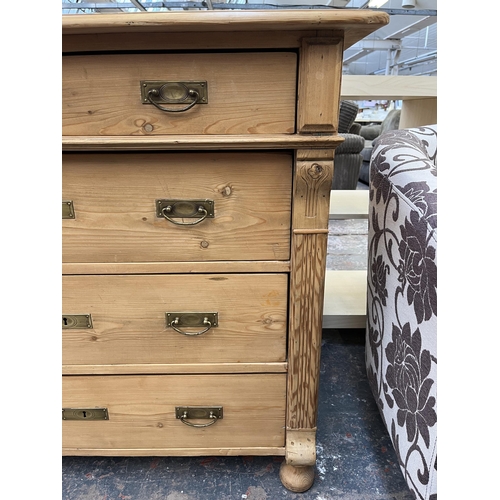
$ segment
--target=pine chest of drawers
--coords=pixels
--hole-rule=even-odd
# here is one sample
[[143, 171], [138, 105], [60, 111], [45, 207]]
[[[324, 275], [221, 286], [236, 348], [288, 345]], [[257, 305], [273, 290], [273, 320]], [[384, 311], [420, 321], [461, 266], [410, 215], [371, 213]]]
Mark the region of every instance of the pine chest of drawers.
[[271, 10], [78, 15], [63, 17], [63, 136], [62, 251], [63, 455], [280, 455], [285, 457], [279, 474], [284, 485], [293, 491], [305, 491], [313, 482], [323, 295], [328, 228], [329, 199], [336, 146], [341, 142], [337, 130], [343, 50], [389, 21], [386, 14], [367, 11]]

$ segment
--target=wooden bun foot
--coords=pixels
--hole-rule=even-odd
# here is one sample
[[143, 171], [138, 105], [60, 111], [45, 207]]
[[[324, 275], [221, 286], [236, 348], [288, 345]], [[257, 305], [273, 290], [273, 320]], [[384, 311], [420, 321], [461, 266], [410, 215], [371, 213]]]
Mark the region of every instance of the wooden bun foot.
[[298, 466], [288, 465], [285, 461], [281, 464], [280, 471], [280, 478], [283, 485], [289, 490], [293, 492], [303, 492], [309, 489], [312, 485], [314, 481], [314, 476], [315, 474], [313, 466]]

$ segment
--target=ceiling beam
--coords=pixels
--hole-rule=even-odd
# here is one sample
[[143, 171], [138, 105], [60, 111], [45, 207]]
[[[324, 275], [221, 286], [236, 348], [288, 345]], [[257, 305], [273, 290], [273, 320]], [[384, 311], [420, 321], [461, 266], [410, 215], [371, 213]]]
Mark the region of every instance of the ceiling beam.
[[142, 11], [147, 11], [147, 9], [143, 6], [139, 0], [130, 0], [135, 7]]
[[[401, 61], [396, 61], [391, 64], [391, 68], [396, 67], [399, 69], [406, 69], [422, 64], [430, 62], [435, 62], [437, 59], [437, 49], [418, 56], [408, 59]], [[372, 74], [377, 75], [383, 74], [385, 70], [379, 70]]]
[[417, 20], [410, 24], [405, 24], [402, 28], [387, 36], [386, 38], [401, 38], [406, 37], [423, 29], [429, 26], [436, 24], [437, 19], [431, 16]]

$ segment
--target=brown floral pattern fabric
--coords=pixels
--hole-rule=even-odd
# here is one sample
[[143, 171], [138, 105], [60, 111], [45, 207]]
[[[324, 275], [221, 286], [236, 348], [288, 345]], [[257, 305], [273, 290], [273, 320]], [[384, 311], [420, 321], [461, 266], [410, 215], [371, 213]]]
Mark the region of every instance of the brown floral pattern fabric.
[[416, 499], [437, 500], [437, 125], [385, 132], [374, 143], [370, 168], [370, 194], [368, 266], [368, 278], [366, 360], [368, 380], [389, 433], [401, 468], [410, 490]]

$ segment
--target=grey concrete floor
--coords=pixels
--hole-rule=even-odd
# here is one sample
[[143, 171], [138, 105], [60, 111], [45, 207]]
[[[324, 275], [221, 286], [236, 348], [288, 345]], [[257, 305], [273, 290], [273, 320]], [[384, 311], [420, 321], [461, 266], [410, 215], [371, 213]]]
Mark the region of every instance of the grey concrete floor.
[[[317, 440], [317, 459], [315, 480], [310, 490], [300, 494], [290, 492], [283, 487], [279, 478], [279, 467], [284, 457], [62, 457], [62, 500], [272, 500], [283, 499], [324, 500], [409, 500], [413, 498], [407, 487], [400, 469], [388, 434], [384, 426], [367, 382], [364, 361], [364, 330], [323, 330]], [[328, 269], [366, 269], [367, 220], [348, 221], [330, 221], [327, 265]]]

